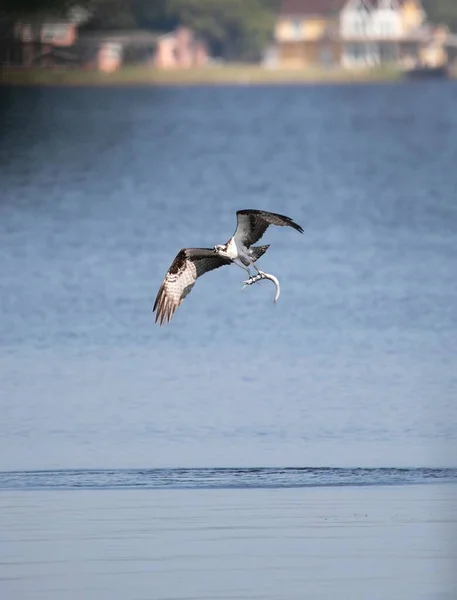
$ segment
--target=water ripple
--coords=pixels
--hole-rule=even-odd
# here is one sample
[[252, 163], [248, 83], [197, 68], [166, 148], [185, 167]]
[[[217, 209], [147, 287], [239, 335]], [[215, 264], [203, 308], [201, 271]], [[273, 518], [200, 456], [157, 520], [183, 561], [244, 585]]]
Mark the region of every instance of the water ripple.
[[117, 488], [136, 489], [140, 488], [149, 489], [198, 489], [211, 488], [215, 489], [232, 488], [288, 488], [334, 486], [374, 486], [457, 482], [457, 468], [331, 468], [327, 467], [283, 468], [220, 468], [150, 469], [54, 470], [0, 472], [0, 489], [6, 490], [33, 489], [112, 489]]

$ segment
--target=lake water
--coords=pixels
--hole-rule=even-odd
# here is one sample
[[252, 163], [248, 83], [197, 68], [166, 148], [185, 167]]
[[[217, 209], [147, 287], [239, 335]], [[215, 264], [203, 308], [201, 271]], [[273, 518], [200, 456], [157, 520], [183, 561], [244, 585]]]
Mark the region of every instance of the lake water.
[[457, 587], [455, 578], [457, 523], [456, 486], [419, 486], [349, 487], [261, 490], [185, 490], [47, 491], [35, 492], [13, 491], [0, 493], [0, 593], [2, 600], [78, 600], [82, 598], [102, 600], [302, 600], [306, 598], [321, 600], [455, 600]]
[[[457, 135], [457, 83], [430, 83], [370, 86], [81, 89], [2, 89], [2, 118], [0, 230], [0, 384], [1, 388], [0, 469], [288, 466], [330, 467], [457, 466], [457, 445]], [[159, 285], [177, 251], [184, 246], [209, 246], [225, 242], [235, 229], [235, 210], [252, 207], [286, 213], [303, 226], [306, 234], [270, 227], [263, 239], [272, 246], [259, 265], [279, 277], [283, 292], [275, 307], [272, 283], [263, 282], [240, 292], [244, 271], [233, 265], [202, 277], [168, 326], [156, 327], [151, 309]]]
[[[276, 600], [316, 598], [452, 600], [456, 596], [450, 564], [455, 564], [455, 483], [457, 474], [457, 85], [451, 81], [402, 85], [295, 87], [1, 89], [0, 116], [2, 122], [0, 212], [0, 593], [2, 599], [66, 598], [191, 600], [226, 598]], [[236, 209], [259, 208], [288, 214], [304, 227], [305, 235], [281, 228], [269, 229], [263, 240], [272, 246], [258, 264], [281, 279], [282, 295], [275, 307], [273, 286], [267, 281], [240, 292], [243, 272], [234, 265], [204, 276], [178, 310], [172, 324], [158, 328], [150, 311], [164, 274], [180, 248], [224, 243], [234, 231]]]

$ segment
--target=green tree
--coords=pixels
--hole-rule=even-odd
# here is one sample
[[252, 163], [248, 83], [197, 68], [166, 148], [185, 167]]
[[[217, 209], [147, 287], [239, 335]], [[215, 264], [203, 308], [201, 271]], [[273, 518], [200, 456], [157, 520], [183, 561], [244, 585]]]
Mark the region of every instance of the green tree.
[[424, 9], [432, 23], [449, 25], [450, 30], [457, 33], [457, 0], [423, 0]]
[[176, 15], [172, 14], [168, 8], [169, 0], [156, 0], [152, 1], [144, 0], [131, 0], [132, 11], [140, 27], [156, 31], [167, 31], [175, 27], [178, 21]]
[[98, 31], [105, 30], [123, 30], [134, 29], [138, 27], [138, 22], [132, 10], [132, 4], [131, 0], [86, 0], [86, 5], [91, 15], [87, 22], [82, 25], [81, 29]]
[[179, 25], [189, 26], [209, 44], [212, 53], [228, 60], [258, 60], [272, 35], [274, 19], [280, 0], [46, 0], [2, 0], [3, 14], [52, 15], [65, 15], [71, 7], [79, 5], [89, 9], [91, 16], [82, 28], [95, 30], [143, 28], [158, 31], [167, 31]]
[[209, 44], [213, 54], [221, 56], [228, 60], [257, 60], [260, 56], [265, 45], [271, 35], [274, 21], [274, 14], [268, 5], [273, 0], [160, 0], [152, 4], [146, 0], [133, 0], [133, 10], [140, 25], [153, 29], [172, 28], [179, 24], [190, 27]]
[[2, 0], [0, 7], [0, 15], [13, 15], [22, 14], [31, 15], [45, 13], [61, 14], [64, 15], [74, 6], [83, 3], [71, 0]]

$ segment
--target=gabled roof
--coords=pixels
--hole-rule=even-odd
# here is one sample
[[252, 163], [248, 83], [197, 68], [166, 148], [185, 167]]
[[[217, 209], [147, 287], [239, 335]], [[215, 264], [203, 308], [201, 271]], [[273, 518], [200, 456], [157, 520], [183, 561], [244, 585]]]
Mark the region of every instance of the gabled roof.
[[[375, 9], [380, 7], [381, 3], [382, 3], [381, 0], [363, 0], [363, 3], [368, 6], [370, 6]], [[394, 0], [393, 4], [395, 8], [395, 3], [399, 7], [401, 7], [409, 2], [411, 2], [411, 0]], [[419, 10], [423, 10], [423, 6], [421, 0], [412, 0], [416, 6]], [[349, 0], [347, 0], [346, 3], [349, 3]]]
[[365, 7], [365, 9], [370, 11], [375, 9], [377, 8], [377, 4], [376, 0], [347, 0], [345, 3], [345, 8], [354, 10], [352, 9], [356, 8], [361, 5]]
[[[329, 15], [338, 13], [348, 4], [349, 0], [282, 0], [280, 11], [280, 16], [297, 16], [313, 14], [314, 15]], [[365, 5], [376, 7], [378, 4], [378, 0], [365, 0]], [[414, 0], [420, 10], [422, 6], [421, 0]], [[400, 6], [406, 3], [409, 0], [397, 0]]]
[[320, 14], [325, 15], [336, 14], [340, 12], [347, 2], [347, 0], [283, 0], [280, 10], [280, 16], [297, 16], [311, 14], [319, 15]]
[[[412, 0], [396, 0], [396, 2], [400, 7]], [[422, 5], [421, 0], [413, 0], [417, 7], [422, 10], [423, 9]], [[376, 7], [381, 3], [380, 0], [371, 0], [372, 4]]]

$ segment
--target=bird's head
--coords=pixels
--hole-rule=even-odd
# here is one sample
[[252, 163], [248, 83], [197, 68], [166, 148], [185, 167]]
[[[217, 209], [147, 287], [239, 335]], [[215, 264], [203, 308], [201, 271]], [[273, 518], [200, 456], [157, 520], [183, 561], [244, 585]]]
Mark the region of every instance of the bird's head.
[[224, 253], [228, 250], [227, 249], [226, 245], [217, 245], [213, 247], [215, 252], [216, 253], [221, 254], [219, 253]]

